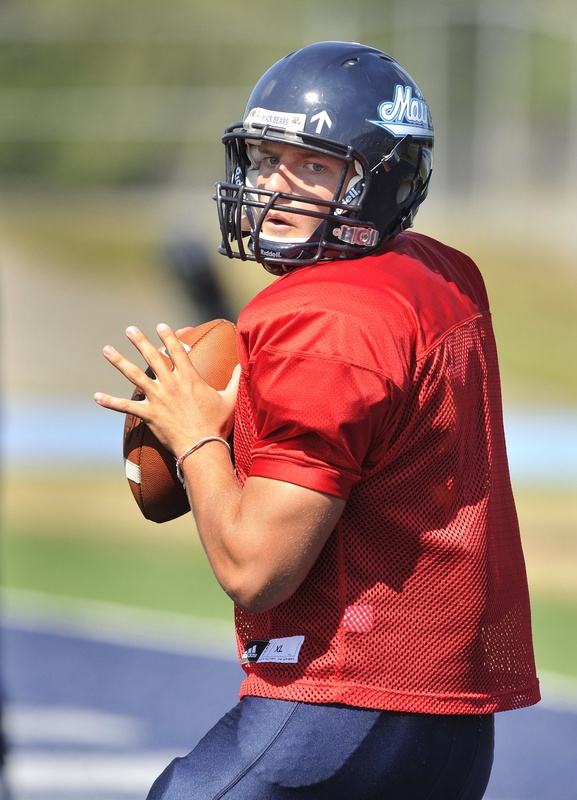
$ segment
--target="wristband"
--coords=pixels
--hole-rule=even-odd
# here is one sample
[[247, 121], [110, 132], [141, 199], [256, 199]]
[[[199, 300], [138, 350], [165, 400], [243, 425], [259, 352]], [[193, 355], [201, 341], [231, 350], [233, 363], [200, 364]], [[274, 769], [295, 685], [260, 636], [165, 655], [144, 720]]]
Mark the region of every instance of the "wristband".
[[229, 443], [224, 439], [218, 436], [210, 436], [201, 439], [179, 457], [176, 460], [176, 473], [180, 482], [184, 485], [184, 476], [182, 470], [182, 465], [185, 459], [205, 444], [209, 442], [216, 441], [225, 445], [230, 451], [231, 449]]

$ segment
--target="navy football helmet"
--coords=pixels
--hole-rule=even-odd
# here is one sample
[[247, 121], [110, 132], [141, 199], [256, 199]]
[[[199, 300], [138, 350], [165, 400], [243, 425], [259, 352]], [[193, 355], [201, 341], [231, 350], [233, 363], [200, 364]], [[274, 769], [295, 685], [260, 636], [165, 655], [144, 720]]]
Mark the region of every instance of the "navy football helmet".
[[[428, 106], [414, 81], [391, 56], [372, 47], [348, 42], [320, 42], [300, 49], [277, 62], [259, 80], [249, 98], [243, 120], [228, 127], [222, 140], [226, 150], [226, 181], [217, 183], [215, 196], [223, 239], [219, 251], [233, 258], [259, 261], [271, 273], [282, 274], [295, 268], [334, 258], [355, 258], [377, 251], [386, 241], [412, 225], [416, 213], [427, 193], [432, 167], [434, 133]], [[320, 210], [318, 200], [255, 188], [259, 165], [257, 145], [263, 140], [293, 145], [342, 159], [343, 169], [332, 202], [324, 201]], [[299, 200], [299, 213], [318, 217], [318, 226], [308, 241], [270, 240], [261, 235], [262, 220], [279, 200]]]

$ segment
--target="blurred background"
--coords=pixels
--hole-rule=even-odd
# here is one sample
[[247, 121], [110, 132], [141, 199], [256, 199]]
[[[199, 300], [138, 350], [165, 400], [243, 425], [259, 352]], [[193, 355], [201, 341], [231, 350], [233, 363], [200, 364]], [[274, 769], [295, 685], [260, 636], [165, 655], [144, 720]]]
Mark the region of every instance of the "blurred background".
[[[104, 343], [124, 347], [124, 328], [133, 322], [151, 334], [160, 320], [179, 327], [222, 316], [234, 319], [241, 306], [270, 279], [261, 267], [226, 260], [216, 253], [220, 238], [212, 194], [215, 181], [223, 176], [222, 134], [226, 125], [241, 118], [249, 91], [265, 69], [285, 54], [319, 39], [357, 40], [389, 52], [412, 74], [430, 104], [436, 131], [436, 161], [429, 198], [418, 215], [416, 228], [467, 251], [481, 266], [491, 295], [502, 370], [506, 430], [532, 593], [537, 659], [543, 680], [568, 708], [577, 707], [577, 261], [577, 7], [573, 0], [298, 0], [288, 3], [179, 0], [0, 0], [0, 307], [2, 403], [0, 409], [2, 606], [3, 635], [0, 663], [9, 744], [8, 773], [16, 799], [144, 797], [120, 789], [118, 754], [125, 745], [144, 787], [151, 769], [138, 772], [138, 746], [128, 733], [136, 711], [115, 708], [120, 656], [116, 650], [100, 668], [92, 654], [82, 663], [54, 638], [74, 630], [116, 642], [171, 641], [170, 651], [188, 652], [186, 643], [229, 636], [232, 609], [211, 578], [188, 518], [157, 526], [141, 518], [124, 478], [121, 449], [122, 419], [95, 406], [91, 396], [97, 389], [125, 395], [129, 390], [100, 355]], [[566, 798], [550, 781], [532, 794], [504, 770], [508, 791], [492, 798]], [[226, 707], [236, 691], [236, 673], [217, 694]], [[133, 690], [137, 655], [133, 651], [122, 674]], [[148, 751], [161, 747], [149, 731]], [[92, 698], [97, 684], [105, 711]], [[22, 632], [41, 634], [33, 643]], [[148, 703], [158, 690], [146, 688]], [[198, 713], [181, 705], [181, 715]]]

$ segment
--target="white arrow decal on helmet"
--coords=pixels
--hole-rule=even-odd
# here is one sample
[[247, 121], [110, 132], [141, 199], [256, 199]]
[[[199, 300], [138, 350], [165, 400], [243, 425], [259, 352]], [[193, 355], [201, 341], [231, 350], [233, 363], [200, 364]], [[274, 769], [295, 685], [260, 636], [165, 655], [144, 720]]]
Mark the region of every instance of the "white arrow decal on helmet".
[[319, 135], [322, 131], [324, 125], [326, 124], [329, 130], [331, 129], [333, 124], [329, 115], [325, 109], [310, 118], [311, 124], [318, 121], [315, 133]]

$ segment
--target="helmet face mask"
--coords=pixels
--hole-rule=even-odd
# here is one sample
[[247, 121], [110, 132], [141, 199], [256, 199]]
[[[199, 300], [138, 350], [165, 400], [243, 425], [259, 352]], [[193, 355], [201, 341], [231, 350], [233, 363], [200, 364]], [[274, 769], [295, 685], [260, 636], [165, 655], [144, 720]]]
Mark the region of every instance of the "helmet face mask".
[[[418, 207], [425, 197], [432, 168], [433, 132], [428, 108], [414, 82], [391, 57], [375, 49], [353, 43], [323, 42], [300, 49], [271, 67], [258, 82], [249, 99], [243, 121], [230, 126], [223, 137], [226, 153], [226, 180], [217, 184], [215, 196], [223, 240], [219, 251], [233, 258], [257, 261], [275, 275], [327, 259], [356, 258], [376, 251], [390, 238], [411, 225]], [[288, 145], [341, 160], [342, 172], [331, 201], [258, 188], [258, 145], [265, 141]], [[267, 213], [276, 209], [286, 212], [292, 213], [313, 216], [318, 222], [311, 237], [305, 241], [263, 236], [262, 225]]]
[[[341, 257], [350, 251], [353, 237], [348, 231], [355, 230], [355, 220], [359, 212], [355, 204], [363, 192], [357, 188], [362, 181], [358, 165], [354, 180], [346, 181], [353, 159], [350, 152], [335, 152], [324, 144], [306, 140], [299, 142], [287, 139], [282, 132], [265, 127], [257, 133], [247, 134], [243, 123], [237, 123], [227, 130], [223, 139], [227, 150], [228, 174], [233, 176], [233, 181], [217, 183], [217, 201], [223, 232], [227, 232], [221, 250], [231, 257], [258, 261], [275, 274], [281, 274], [299, 266], [311, 265], [322, 259]], [[332, 199], [322, 200], [316, 197], [272, 190], [255, 186], [258, 166], [252, 152], [263, 140], [304, 149], [307, 153], [327, 155], [342, 161], [341, 172]], [[290, 206], [290, 214], [313, 218], [316, 222], [315, 231], [309, 238], [299, 239], [265, 236], [262, 230], [264, 219], [272, 211], [288, 212], [288, 203], [298, 203], [298, 207]], [[361, 240], [364, 228], [359, 228], [355, 238]], [[237, 252], [230, 247], [232, 242], [237, 242]], [[370, 236], [378, 233], [371, 228]], [[348, 233], [349, 242], [344, 240]]]

